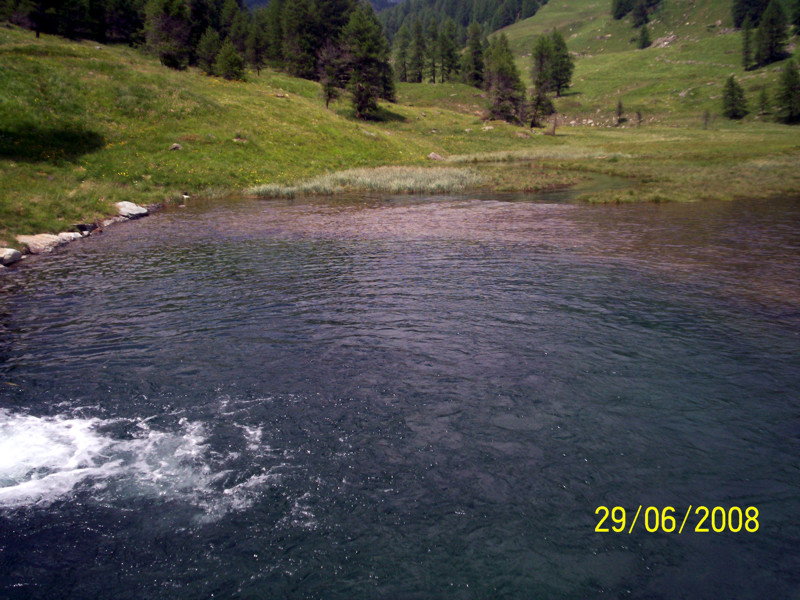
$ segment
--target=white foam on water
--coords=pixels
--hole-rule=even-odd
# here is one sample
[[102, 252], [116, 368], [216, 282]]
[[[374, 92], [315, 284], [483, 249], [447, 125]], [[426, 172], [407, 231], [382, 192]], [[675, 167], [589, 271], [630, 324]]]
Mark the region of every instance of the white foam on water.
[[[143, 496], [185, 501], [197, 506], [210, 516], [220, 516], [232, 510], [243, 510], [250, 506], [265, 489], [277, 483], [281, 475], [271, 469], [241, 480], [231, 475], [230, 461], [238, 458], [238, 453], [212, 459], [207, 447], [207, 434], [202, 424], [182, 420], [176, 432], [159, 431], [151, 427], [147, 420], [135, 421], [139, 433], [128, 439], [115, 439], [103, 433], [101, 427], [115, 423], [94, 418], [54, 417], [39, 417], [0, 410], [0, 508], [14, 508], [35, 505], [48, 505], [81, 489], [88, 489], [104, 501]], [[250, 446], [261, 439], [262, 431], [247, 430], [246, 443]]]

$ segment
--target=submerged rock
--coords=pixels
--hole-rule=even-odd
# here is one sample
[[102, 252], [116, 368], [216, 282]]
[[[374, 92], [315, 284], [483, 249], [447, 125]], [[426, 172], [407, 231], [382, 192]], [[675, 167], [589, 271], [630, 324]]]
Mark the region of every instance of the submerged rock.
[[115, 204], [119, 216], [124, 218], [131, 219], [145, 216], [149, 213], [148, 209], [127, 201], [122, 201]]
[[0, 248], [0, 265], [9, 265], [14, 263], [22, 259], [22, 253], [15, 249], [9, 248]]

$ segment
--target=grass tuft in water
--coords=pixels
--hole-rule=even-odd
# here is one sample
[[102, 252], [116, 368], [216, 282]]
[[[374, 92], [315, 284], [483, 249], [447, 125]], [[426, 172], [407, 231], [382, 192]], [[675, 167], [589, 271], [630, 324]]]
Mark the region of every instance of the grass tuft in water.
[[456, 192], [480, 185], [482, 178], [472, 170], [460, 168], [387, 167], [353, 169], [326, 174], [292, 186], [269, 184], [252, 187], [248, 191], [251, 195], [267, 198], [289, 198], [299, 195], [329, 195], [339, 193], [356, 191], [386, 193], [439, 193]]

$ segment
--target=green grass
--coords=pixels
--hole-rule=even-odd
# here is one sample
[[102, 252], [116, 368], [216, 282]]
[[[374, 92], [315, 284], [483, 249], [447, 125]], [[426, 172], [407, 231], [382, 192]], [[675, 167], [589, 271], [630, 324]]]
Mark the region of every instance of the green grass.
[[[334, 171], [391, 164], [422, 164], [431, 151], [444, 155], [490, 149], [513, 149], [524, 145], [511, 126], [499, 123], [485, 132], [475, 114], [408, 104], [384, 105], [378, 121], [357, 121], [346, 99], [326, 110], [317, 84], [269, 70], [248, 74], [248, 82], [229, 82], [194, 71], [176, 72], [162, 67], [155, 59], [133, 49], [43, 36], [38, 40], [28, 31], [2, 28], [0, 32], [0, 241], [13, 245], [15, 234], [66, 231], [76, 222], [91, 220], [113, 212], [112, 203], [124, 199], [144, 204], [165, 201], [186, 191], [195, 196], [222, 190], [235, 193], [258, 184], [289, 184]], [[471, 93], [467, 86], [456, 86], [461, 97]], [[169, 151], [173, 143], [182, 144], [183, 150]]]
[[[125, 199], [145, 205], [176, 198], [184, 191], [194, 196], [216, 197], [262, 186], [262, 193], [307, 193], [345, 189], [430, 190], [479, 186], [501, 190], [543, 190], [566, 186], [600, 173], [623, 182], [585, 193], [586, 200], [602, 202], [688, 200], [795, 193], [800, 190], [798, 130], [752, 113], [738, 124], [719, 117], [722, 83], [732, 73], [742, 82], [752, 106], [762, 86], [774, 87], [782, 64], [746, 73], [740, 67], [741, 33], [731, 31], [728, 1], [666, 0], [651, 24], [653, 38], [667, 40], [663, 46], [637, 51], [629, 18], [613, 22], [607, 0], [552, 0], [533, 17], [506, 29], [522, 72], [528, 77], [529, 55], [535, 36], [558, 26], [577, 62], [572, 88], [555, 102], [560, 115], [557, 136], [525, 135], [525, 129], [498, 122], [485, 123], [486, 93], [461, 84], [398, 84], [397, 104], [383, 104], [376, 120], [358, 121], [346, 99], [325, 108], [318, 85], [267, 69], [243, 82], [229, 82], [193, 71], [173, 72], [138, 50], [35, 35], [15, 28], [0, 28], [0, 244], [13, 245], [16, 234], [58, 232], [114, 212], [112, 203]], [[430, 151], [443, 155], [455, 169], [469, 168], [469, 178], [447, 181], [445, 168], [426, 159]], [[415, 174], [401, 177], [374, 168], [389, 165], [416, 166]], [[613, 128], [617, 100], [624, 102], [628, 124]], [[643, 114], [642, 127], [633, 127], [637, 110]], [[702, 127], [705, 111], [712, 116], [708, 130]]]
[[482, 182], [481, 176], [469, 169], [459, 168], [434, 168], [389, 166], [385, 167], [353, 169], [326, 174], [295, 185], [266, 184], [252, 187], [247, 191], [251, 195], [264, 198], [293, 197], [297, 195], [329, 195], [346, 192], [361, 191], [383, 193], [433, 193], [456, 192], [476, 187]]
[[[609, 15], [610, 2], [594, 0], [552, 0], [535, 15], [503, 30], [509, 38], [520, 71], [529, 84], [530, 55], [536, 36], [558, 27], [577, 61], [572, 86], [564, 97], [556, 100], [557, 110], [570, 122], [600, 126], [612, 125], [618, 99], [622, 101], [630, 119], [638, 110], [647, 123], [691, 125], [699, 123], [704, 112], [719, 115], [723, 82], [732, 74], [742, 82], [753, 110], [761, 87], [775, 90], [782, 64], [746, 73], [741, 66], [741, 33], [732, 29], [730, 2], [721, 0], [698, 2], [691, 0], [665, 0], [649, 25], [654, 44], [651, 48], [637, 51], [630, 16], [616, 22]], [[746, 119], [752, 121], [762, 119], [753, 111]]]

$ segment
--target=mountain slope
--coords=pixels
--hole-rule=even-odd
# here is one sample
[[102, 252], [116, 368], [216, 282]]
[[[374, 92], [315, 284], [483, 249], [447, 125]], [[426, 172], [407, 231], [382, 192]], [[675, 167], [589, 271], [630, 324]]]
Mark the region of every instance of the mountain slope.
[[654, 44], [646, 50], [636, 50], [637, 31], [632, 28], [631, 16], [615, 22], [610, 15], [610, 2], [595, 0], [552, 0], [534, 16], [502, 30], [508, 37], [521, 71], [529, 82], [530, 51], [537, 36], [556, 27], [562, 32], [576, 60], [576, 68], [571, 91], [557, 102], [557, 109], [571, 120], [609, 123], [618, 100], [622, 101], [629, 117], [639, 111], [644, 119], [671, 122], [699, 121], [706, 110], [712, 115], [720, 113], [720, 99], [725, 79], [733, 74], [742, 82], [752, 106], [762, 86], [774, 89], [782, 64], [778, 63], [756, 71], [745, 72], [741, 66], [741, 32], [733, 29], [729, 3], [725, 1], [664, 0], [661, 7], [653, 14], [649, 26]]

